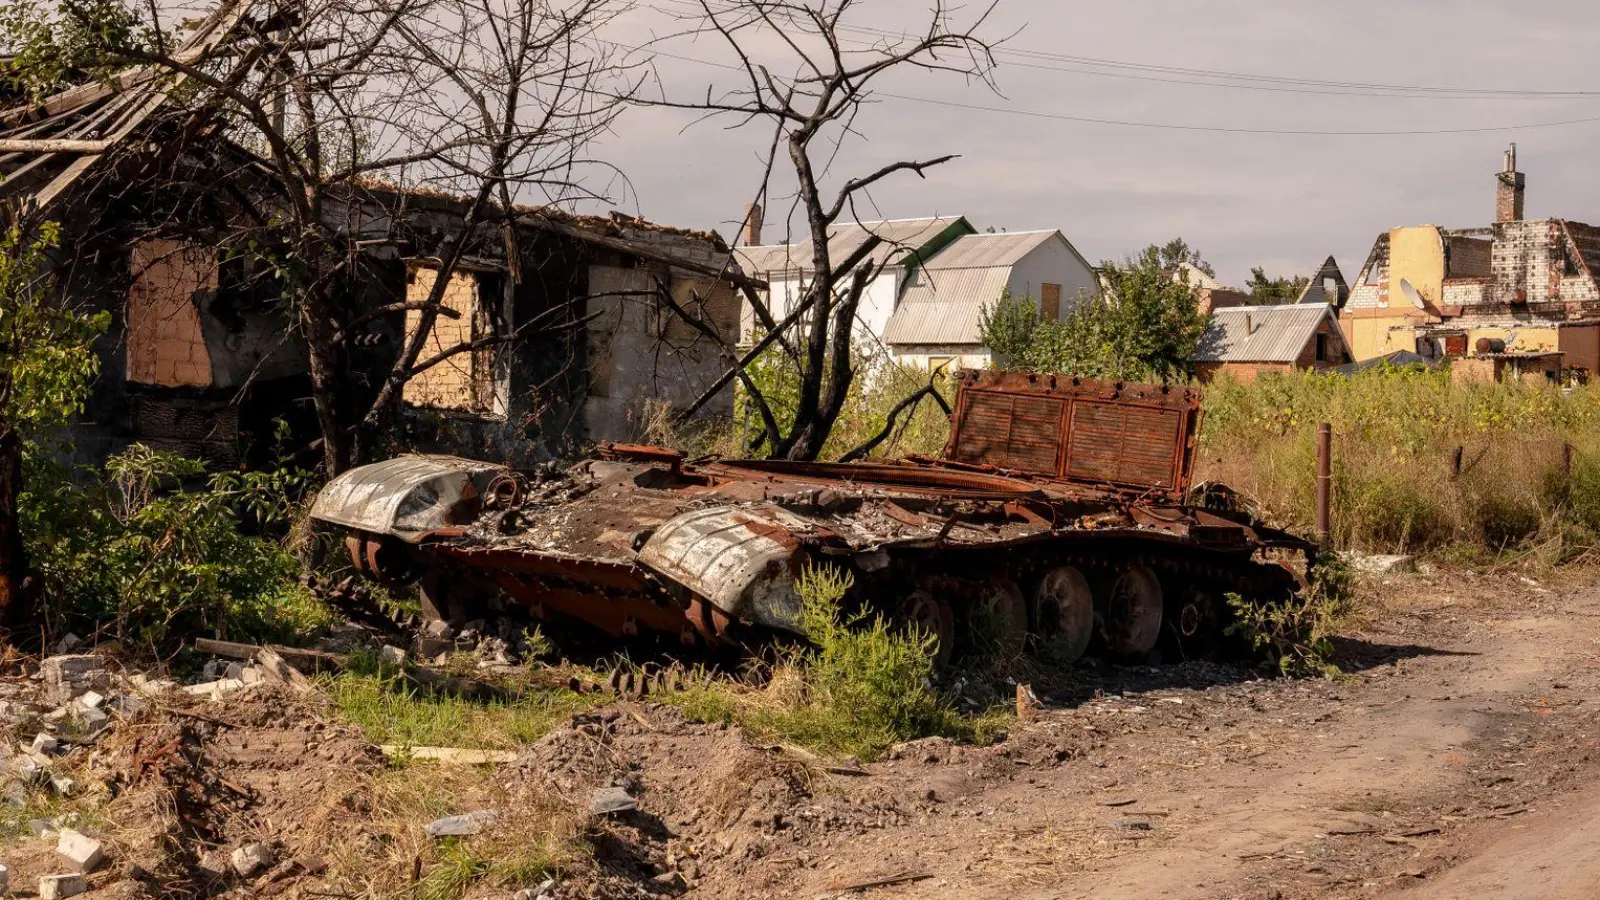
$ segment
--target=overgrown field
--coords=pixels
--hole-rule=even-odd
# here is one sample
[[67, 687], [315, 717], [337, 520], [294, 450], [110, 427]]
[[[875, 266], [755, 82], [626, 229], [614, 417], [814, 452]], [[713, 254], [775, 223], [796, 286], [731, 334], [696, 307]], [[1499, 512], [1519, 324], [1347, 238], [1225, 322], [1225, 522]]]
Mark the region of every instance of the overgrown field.
[[1258, 501], [1269, 521], [1308, 530], [1314, 518], [1315, 429], [1320, 421], [1333, 427], [1333, 529], [1336, 545], [1373, 551], [1420, 552], [1465, 562], [1518, 553], [1534, 553], [1533, 562], [1567, 562], [1590, 549], [1600, 531], [1600, 386], [1564, 390], [1542, 384], [1452, 384], [1449, 372], [1390, 368], [1346, 378], [1303, 373], [1263, 378], [1251, 386], [1223, 379], [1207, 387], [1198, 477], [1225, 481]]
[[[1320, 421], [1333, 425], [1334, 477], [1333, 529], [1336, 546], [1376, 552], [1412, 552], [1465, 563], [1532, 553], [1528, 561], [1543, 564], [1569, 562], [1600, 541], [1600, 386], [1564, 390], [1544, 384], [1453, 384], [1448, 371], [1379, 368], [1349, 378], [1298, 373], [1266, 376], [1251, 385], [1223, 378], [1206, 386], [1205, 415], [1197, 472], [1198, 479], [1224, 481], [1258, 501], [1265, 519], [1279, 525], [1309, 532], [1314, 519], [1315, 429]], [[926, 374], [886, 364], [860, 380], [824, 457], [836, 458], [880, 431], [897, 400], [926, 383]], [[948, 425], [936, 404], [925, 402], [908, 423], [901, 422], [873, 455], [885, 457], [939, 453], [948, 437]], [[737, 421], [722, 430], [698, 436], [695, 448], [737, 454], [743, 433]], [[761, 385], [781, 417], [786, 396], [784, 376], [776, 369], [762, 372]]]

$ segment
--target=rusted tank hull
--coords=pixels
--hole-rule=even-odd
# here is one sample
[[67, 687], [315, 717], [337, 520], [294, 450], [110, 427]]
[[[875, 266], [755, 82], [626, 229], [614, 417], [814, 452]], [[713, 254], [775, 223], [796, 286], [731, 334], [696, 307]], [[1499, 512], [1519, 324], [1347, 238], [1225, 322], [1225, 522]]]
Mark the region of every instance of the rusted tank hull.
[[432, 572], [432, 584], [463, 595], [485, 587], [538, 617], [557, 615], [579, 619], [618, 637], [654, 632], [713, 646], [754, 634], [799, 633], [801, 618], [796, 583], [808, 565], [834, 565], [855, 575], [856, 603], [935, 631], [945, 645], [982, 615], [1000, 620], [1004, 631], [1057, 640], [1079, 654], [1093, 637], [1124, 656], [1149, 650], [1159, 635], [1191, 636], [1222, 607], [1227, 592], [1267, 596], [1295, 591], [1298, 573], [1268, 557], [1312, 553], [1307, 541], [1266, 527], [1224, 502], [1188, 502], [1199, 406], [1193, 391], [987, 373], [964, 376], [945, 458], [845, 464], [752, 460], [690, 461], [663, 447], [608, 446], [561, 477], [537, 485], [499, 466], [445, 457], [406, 457], [355, 470], [329, 483], [312, 511], [316, 519], [350, 530], [358, 570], [397, 580]]

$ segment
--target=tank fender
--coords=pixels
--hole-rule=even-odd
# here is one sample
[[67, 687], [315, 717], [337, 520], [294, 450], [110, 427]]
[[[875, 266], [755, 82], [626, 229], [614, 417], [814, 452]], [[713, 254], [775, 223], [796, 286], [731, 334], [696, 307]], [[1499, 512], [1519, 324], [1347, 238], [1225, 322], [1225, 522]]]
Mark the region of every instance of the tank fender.
[[485, 492], [497, 476], [510, 473], [507, 467], [450, 456], [428, 455], [408, 455], [352, 469], [331, 480], [318, 494], [311, 509], [312, 519], [372, 534], [391, 535], [413, 543], [436, 529], [470, 524], [479, 516]]
[[730, 616], [775, 629], [798, 633], [800, 629], [800, 602], [795, 583], [808, 557], [802, 536], [811, 526], [772, 505], [748, 506], [717, 506], [689, 511], [672, 518], [655, 530], [638, 552], [638, 561], [660, 576], [684, 588]]

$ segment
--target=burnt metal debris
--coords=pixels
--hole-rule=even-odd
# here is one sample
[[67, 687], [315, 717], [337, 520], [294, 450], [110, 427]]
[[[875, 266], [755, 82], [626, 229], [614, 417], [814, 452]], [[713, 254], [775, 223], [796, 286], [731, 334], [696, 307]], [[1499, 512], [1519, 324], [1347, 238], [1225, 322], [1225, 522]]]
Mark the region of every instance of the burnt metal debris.
[[1165, 637], [1185, 651], [1209, 641], [1226, 612], [1225, 593], [1281, 599], [1300, 589], [1316, 550], [1311, 542], [1258, 522], [1235, 493], [1217, 485], [1191, 486], [1201, 398], [1197, 390], [1007, 372], [971, 371], [960, 374], [949, 444], [939, 458], [912, 457], [891, 462], [830, 463], [735, 459], [690, 460], [670, 448], [609, 444], [560, 475], [540, 481], [497, 465], [452, 457], [407, 455], [350, 471], [331, 482], [315, 501], [312, 517], [346, 530], [354, 564], [366, 576], [391, 583], [421, 582], [425, 615], [461, 621], [492, 598], [522, 606], [536, 618], [558, 615], [579, 619], [618, 637], [658, 631], [713, 648], [801, 630], [797, 580], [808, 565], [833, 564], [854, 575], [853, 601], [936, 635], [941, 661], [985, 618], [1003, 639], [1043, 643], [1056, 659], [1078, 657], [1096, 640], [1108, 654], [1140, 657]]

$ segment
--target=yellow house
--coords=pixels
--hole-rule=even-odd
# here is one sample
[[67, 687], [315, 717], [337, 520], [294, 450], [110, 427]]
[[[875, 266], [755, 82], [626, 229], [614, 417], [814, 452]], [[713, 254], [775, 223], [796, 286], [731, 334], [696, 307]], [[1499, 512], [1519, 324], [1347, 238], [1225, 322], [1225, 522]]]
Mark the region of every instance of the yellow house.
[[1474, 355], [1482, 353], [1561, 353], [1566, 366], [1600, 371], [1600, 228], [1564, 219], [1522, 220], [1524, 175], [1516, 171], [1514, 153], [1507, 153], [1505, 170], [1497, 174], [1497, 221], [1487, 228], [1447, 229], [1432, 224], [1394, 228], [1378, 236], [1340, 314], [1340, 323], [1356, 360], [1366, 360], [1404, 349], [1429, 357]]

